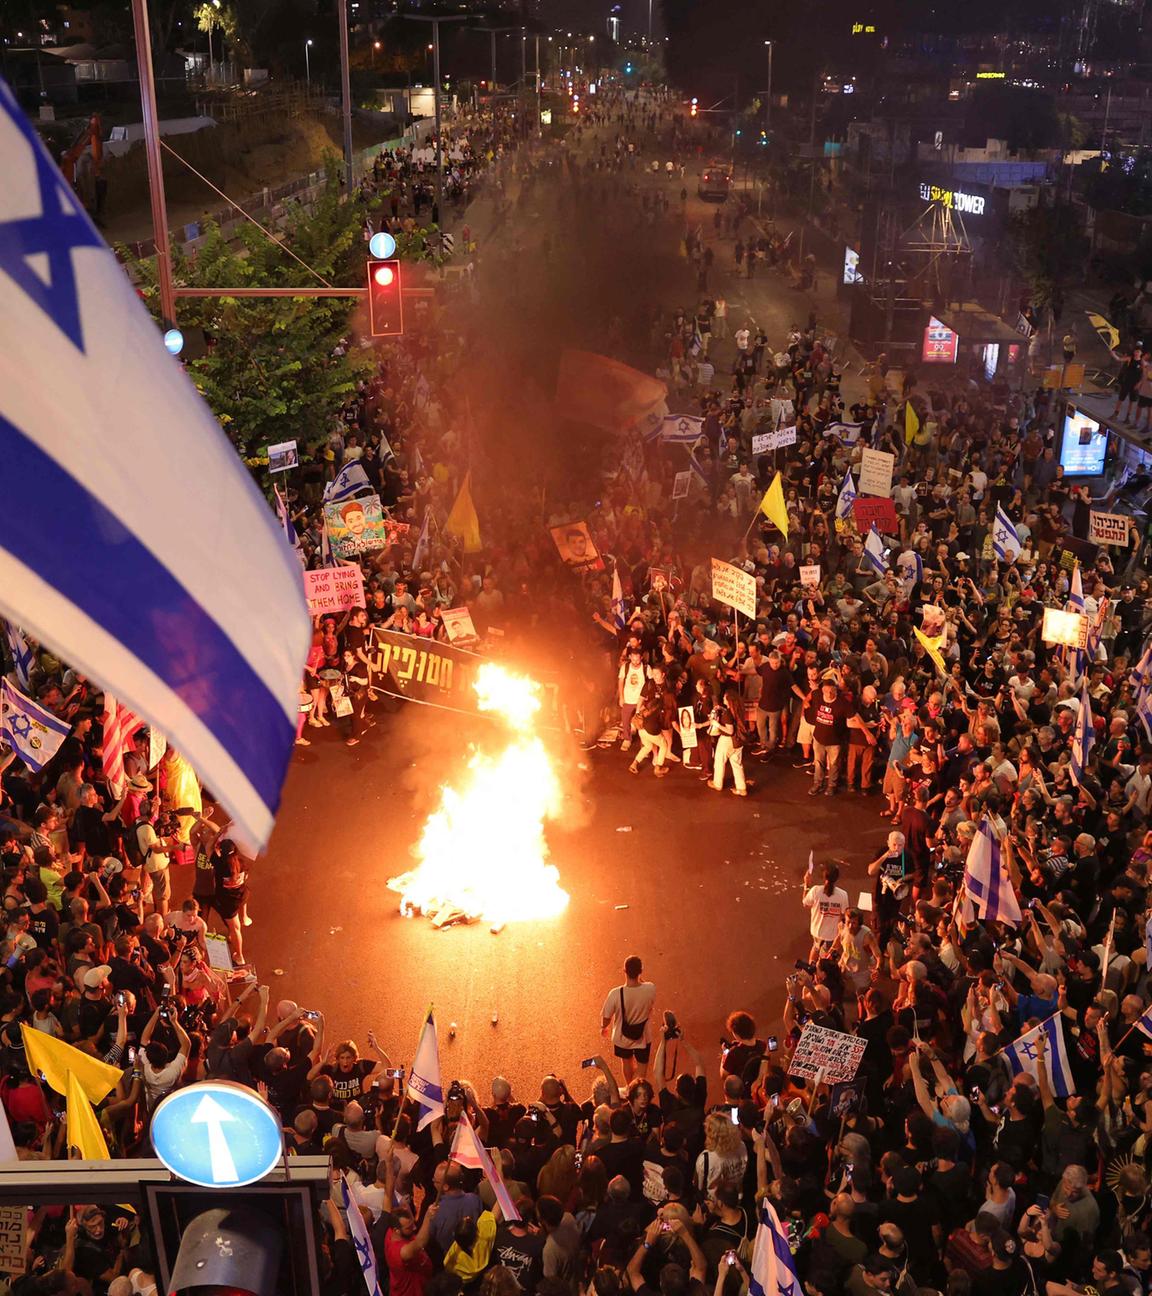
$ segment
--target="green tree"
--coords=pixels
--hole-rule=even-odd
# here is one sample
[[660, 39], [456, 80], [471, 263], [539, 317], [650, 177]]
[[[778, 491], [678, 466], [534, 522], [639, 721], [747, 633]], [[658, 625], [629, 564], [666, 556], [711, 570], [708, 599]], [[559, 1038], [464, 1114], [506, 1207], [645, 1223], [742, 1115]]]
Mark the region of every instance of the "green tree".
[[1018, 271], [1028, 283], [1033, 304], [1047, 310], [1062, 299], [1065, 287], [1082, 280], [1088, 252], [1088, 242], [1074, 208], [1067, 204], [1040, 205], [1013, 218], [1010, 228], [1009, 251]]

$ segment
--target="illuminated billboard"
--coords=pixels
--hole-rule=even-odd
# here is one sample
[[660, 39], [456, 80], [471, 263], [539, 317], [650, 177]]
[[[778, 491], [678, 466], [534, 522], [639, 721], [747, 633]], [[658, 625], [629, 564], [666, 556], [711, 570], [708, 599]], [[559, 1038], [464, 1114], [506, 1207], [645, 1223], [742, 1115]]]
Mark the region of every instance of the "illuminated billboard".
[[941, 321], [932, 315], [924, 331], [922, 350], [922, 363], [952, 364], [956, 362], [959, 342], [959, 336]]
[[1108, 440], [1107, 430], [1102, 428], [1100, 422], [1070, 404], [1065, 415], [1060, 455], [1060, 462], [1068, 476], [1096, 476], [1104, 472]]

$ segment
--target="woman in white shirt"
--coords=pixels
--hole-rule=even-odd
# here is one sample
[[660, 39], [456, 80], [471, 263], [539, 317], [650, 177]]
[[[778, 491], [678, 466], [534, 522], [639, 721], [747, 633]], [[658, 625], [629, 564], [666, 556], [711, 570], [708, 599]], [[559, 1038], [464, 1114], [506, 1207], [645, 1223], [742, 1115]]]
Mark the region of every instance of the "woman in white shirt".
[[839, 877], [839, 868], [832, 863], [824, 867], [824, 884], [810, 886], [802, 898], [803, 905], [811, 910], [810, 927], [812, 942], [809, 960], [814, 962], [831, 948], [836, 939], [842, 919], [848, 911], [850, 904], [847, 892], [836, 885]]
[[747, 1158], [747, 1150], [738, 1126], [727, 1113], [715, 1112], [705, 1118], [704, 1126], [705, 1144], [696, 1161], [694, 1181], [699, 1192], [706, 1197], [722, 1181], [735, 1182], [738, 1186], [743, 1179]]

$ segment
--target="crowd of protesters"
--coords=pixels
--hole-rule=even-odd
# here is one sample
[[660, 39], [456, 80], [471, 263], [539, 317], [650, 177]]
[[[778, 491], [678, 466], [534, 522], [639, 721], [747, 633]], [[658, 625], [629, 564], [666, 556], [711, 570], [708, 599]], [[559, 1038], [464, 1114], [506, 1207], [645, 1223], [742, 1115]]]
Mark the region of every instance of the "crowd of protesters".
[[[688, 383], [703, 421], [695, 448], [623, 435], [586, 517], [603, 569], [570, 576], [555, 553], [546, 523], [572, 520], [536, 502], [478, 494], [487, 547], [469, 555], [443, 525], [462, 482], [467, 420], [453, 383], [467, 339], [426, 333], [391, 349], [331, 436], [323, 470], [291, 502], [306, 562], [320, 562], [323, 480], [354, 461], [406, 533], [364, 565], [367, 608], [319, 623], [301, 698], [303, 744], [332, 723], [354, 744], [378, 716], [364, 645], [371, 626], [444, 640], [443, 610], [467, 605], [481, 640], [564, 629], [582, 681], [567, 703], [568, 726], [640, 775], [650, 756], [664, 795], [682, 779], [769, 799], [802, 768], [812, 794], [873, 796], [878, 849], [818, 863], [803, 883], [812, 947], [783, 987], [777, 1039], [737, 1003], [715, 1005], [726, 1035], [718, 1053], [678, 1025], [675, 988], [646, 982], [639, 958], [628, 959], [621, 984], [580, 1008], [607, 1041], [584, 1071], [569, 1057], [529, 1095], [497, 1075], [482, 1087], [453, 1078], [442, 1114], [425, 1127], [380, 1042], [329, 1039], [319, 995], [279, 1001], [243, 967], [248, 865], [228, 835], [227, 819], [174, 751], [154, 765], [145, 733], [126, 754], [120, 787], [103, 783], [100, 691], [38, 645], [27, 688], [73, 730], [40, 774], [4, 759], [0, 827], [6, 919], [0, 976], [1, 1099], [22, 1160], [68, 1155], [61, 1099], [26, 1066], [21, 1023], [124, 1069], [98, 1116], [113, 1156], [146, 1153], [149, 1113], [174, 1087], [210, 1076], [256, 1087], [278, 1111], [292, 1153], [330, 1155], [371, 1232], [383, 1283], [397, 1296], [622, 1294], [735, 1296], [750, 1282], [761, 1199], [774, 1203], [805, 1291], [815, 1296], [933, 1291], [994, 1296], [1144, 1296], [1152, 1290], [1148, 940], [1152, 744], [1140, 722], [1148, 591], [1140, 533], [1111, 553], [1086, 546], [1088, 500], [1056, 464], [1056, 398], [987, 386], [927, 391], [880, 360], [858, 396], [840, 394], [838, 340], [813, 316], [776, 339], [723, 309], [722, 279], [698, 308], [651, 321], [657, 364]], [[148, 1294], [156, 1280], [145, 1232], [125, 1207], [39, 1207], [31, 1212], [25, 1268], [9, 1282], [14, 1293]], [[865, 446], [893, 454], [896, 519], [880, 571], [838, 499]], [[981, 825], [996, 838], [1021, 920], [984, 919], [963, 892], [965, 859]], [[855, 1083], [832, 1085], [788, 1066], [808, 1025], [859, 1036], [865, 1047]], [[361, 1296], [364, 1287], [340, 1201], [324, 1206], [325, 1292]], [[504, 1219], [489, 1183], [450, 1159], [455, 1128], [464, 1111], [489, 1148], [521, 1219]], [[1077, 581], [1096, 632], [1089, 660], [1043, 641], [1043, 608], [1065, 608]], [[739, 563], [756, 581], [756, 617], [739, 619], [711, 598], [711, 556]], [[784, 474], [787, 536], [758, 509], [776, 469]], [[990, 536], [997, 506], [1013, 521], [1022, 552], [1000, 562]], [[604, 130], [649, 129], [644, 111], [610, 103], [598, 111]], [[792, 424], [795, 443], [755, 457], [752, 436]], [[1030, 1065], [1016, 1071], [1005, 1049], [1043, 1022]], [[1077, 714], [1090, 705], [1095, 745], [1085, 753]], [[674, 475], [692, 466], [689, 496], [672, 503]], [[228, 972], [209, 927], [222, 926], [235, 970]], [[424, 516], [438, 520], [414, 562]]]

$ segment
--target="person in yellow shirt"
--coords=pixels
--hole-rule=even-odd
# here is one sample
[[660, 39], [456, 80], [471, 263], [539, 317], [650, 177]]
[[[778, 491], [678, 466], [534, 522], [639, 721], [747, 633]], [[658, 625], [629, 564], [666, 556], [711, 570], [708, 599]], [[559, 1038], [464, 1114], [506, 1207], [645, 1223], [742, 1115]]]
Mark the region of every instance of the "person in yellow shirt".
[[480, 1277], [490, 1262], [496, 1234], [496, 1221], [492, 1211], [484, 1210], [475, 1220], [468, 1216], [463, 1216], [457, 1225], [454, 1241], [444, 1258], [444, 1268], [458, 1277], [466, 1288]]

